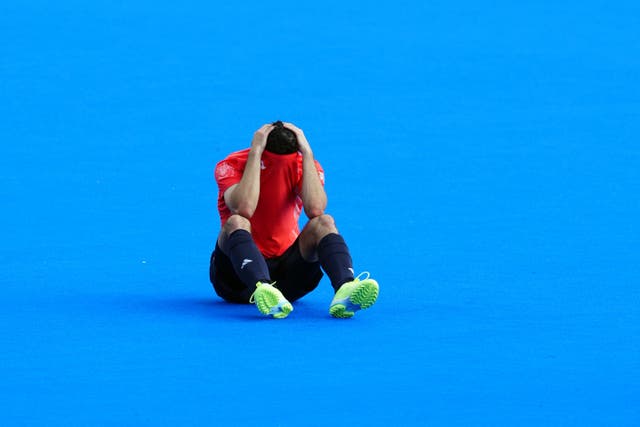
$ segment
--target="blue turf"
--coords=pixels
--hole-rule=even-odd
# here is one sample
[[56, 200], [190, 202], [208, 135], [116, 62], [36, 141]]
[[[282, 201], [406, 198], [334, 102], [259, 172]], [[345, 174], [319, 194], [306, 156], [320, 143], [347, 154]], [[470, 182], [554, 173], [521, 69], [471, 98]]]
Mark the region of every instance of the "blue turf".
[[[11, 1], [0, 4], [0, 287], [0, 425], [103, 425], [324, 426], [329, 425], [640, 426], [640, 82], [640, 7], [632, 1], [506, 2], [331, 2], [246, 2], [224, 6], [211, 2]], [[357, 272], [368, 269], [381, 286], [379, 303], [348, 321], [331, 319], [327, 313], [333, 292], [327, 280], [284, 321], [262, 320], [255, 307], [227, 305], [216, 298], [207, 280], [208, 259], [218, 228], [213, 164], [230, 151], [247, 147], [254, 129], [277, 118], [302, 126], [326, 172], [329, 208], [351, 247]]]

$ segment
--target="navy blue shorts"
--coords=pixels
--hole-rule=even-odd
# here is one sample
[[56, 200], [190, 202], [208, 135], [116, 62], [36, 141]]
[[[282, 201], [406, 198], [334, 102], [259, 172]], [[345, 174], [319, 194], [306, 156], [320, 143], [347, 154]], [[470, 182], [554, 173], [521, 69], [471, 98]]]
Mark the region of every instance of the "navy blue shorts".
[[[297, 300], [315, 289], [324, 275], [318, 262], [309, 262], [304, 260], [300, 252], [298, 239], [281, 256], [274, 258], [266, 259], [272, 281], [276, 282], [276, 286], [290, 302]], [[253, 290], [244, 285], [236, 273], [230, 259], [222, 251], [217, 243], [211, 256], [210, 265], [210, 280], [217, 295], [227, 301], [237, 303], [248, 303]]]

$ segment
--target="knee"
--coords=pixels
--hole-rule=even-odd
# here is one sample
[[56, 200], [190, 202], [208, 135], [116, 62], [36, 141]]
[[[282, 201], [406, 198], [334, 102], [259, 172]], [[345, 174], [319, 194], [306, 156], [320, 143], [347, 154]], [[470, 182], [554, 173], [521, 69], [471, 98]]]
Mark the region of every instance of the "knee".
[[240, 230], [245, 230], [251, 232], [251, 226], [250, 221], [246, 218], [242, 216], [238, 215], [231, 215], [225, 224], [223, 228], [226, 234], [229, 235], [235, 231]]
[[313, 218], [310, 220], [310, 224], [316, 232], [322, 234], [333, 233], [337, 233], [337, 229], [333, 217], [327, 214], [324, 214]]

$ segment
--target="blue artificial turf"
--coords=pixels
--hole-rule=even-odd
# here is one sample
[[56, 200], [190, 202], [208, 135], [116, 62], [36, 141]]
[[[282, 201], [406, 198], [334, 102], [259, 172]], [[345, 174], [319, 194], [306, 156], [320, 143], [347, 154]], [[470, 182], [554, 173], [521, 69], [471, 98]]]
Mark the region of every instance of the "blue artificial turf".
[[[290, 1], [217, 4], [212, 2], [11, 1], [0, 4], [0, 287], [0, 424], [85, 426], [144, 425], [272, 426], [381, 425], [412, 426], [640, 426], [640, 81], [640, 6], [630, 1], [505, 2], [329, 2], [308, 4]], [[326, 172], [329, 208], [350, 246], [357, 271], [367, 270], [382, 284], [378, 304], [348, 321], [331, 320], [327, 312], [332, 293], [327, 279], [283, 321], [263, 320], [253, 306], [227, 305], [216, 297], [208, 281], [208, 261], [219, 226], [213, 166], [229, 152], [248, 147], [255, 128], [278, 118], [302, 126]]]

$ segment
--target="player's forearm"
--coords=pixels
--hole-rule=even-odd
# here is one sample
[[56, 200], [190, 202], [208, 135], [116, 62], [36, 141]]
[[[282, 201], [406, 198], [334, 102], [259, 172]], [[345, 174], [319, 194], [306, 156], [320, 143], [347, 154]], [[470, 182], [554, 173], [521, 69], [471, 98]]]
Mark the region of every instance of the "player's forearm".
[[257, 206], [260, 192], [260, 166], [261, 154], [252, 150], [249, 154], [243, 175], [241, 180], [231, 194], [226, 202], [232, 212], [247, 218], [251, 218]]
[[312, 153], [303, 153], [303, 165], [302, 196], [303, 206], [307, 217], [312, 218], [322, 215], [326, 209], [327, 201], [327, 197], [319, 177], [317, 171]]

